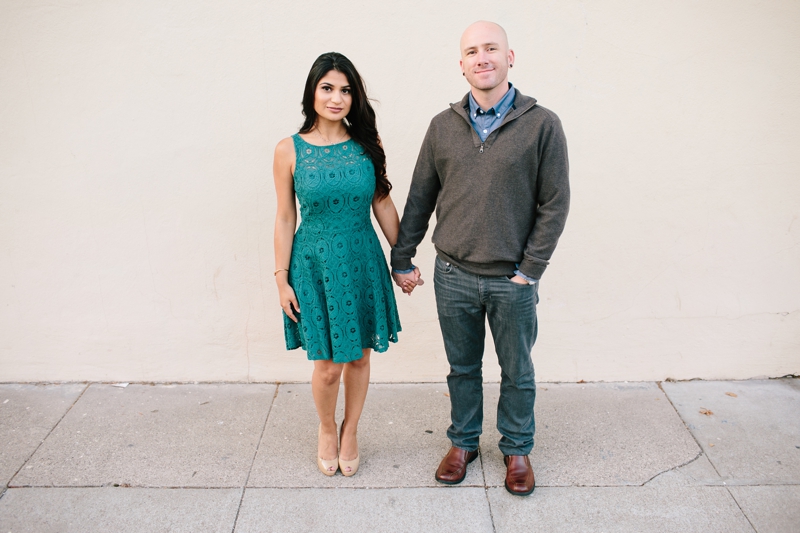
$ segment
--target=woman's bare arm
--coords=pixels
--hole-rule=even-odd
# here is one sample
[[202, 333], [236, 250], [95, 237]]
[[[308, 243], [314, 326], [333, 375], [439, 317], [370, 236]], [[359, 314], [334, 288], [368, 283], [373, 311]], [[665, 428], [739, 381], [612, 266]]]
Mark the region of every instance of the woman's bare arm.
[[297, 223], [297, 215], [293, 175], [295, 163], [295, 155], [293, 142], [291, 138], [286, 138], [279, 142], [275, 150], [273, 166], [273, 173], [276, 191], [277, 203], [274, 238], [276, 281], [278, 288], [281, 307], [290, 319], [297, 322], [294, 311], [301, 312], [293, 289], [289, 284], [288, 278], [294, 235]]

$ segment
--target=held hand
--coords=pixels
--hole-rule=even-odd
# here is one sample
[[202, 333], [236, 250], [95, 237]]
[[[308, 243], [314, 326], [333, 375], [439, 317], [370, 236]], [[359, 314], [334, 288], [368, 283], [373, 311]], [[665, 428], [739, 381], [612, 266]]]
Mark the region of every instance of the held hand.
[[403, 292], [408, 292], [405, 288], [406, 283], [413, 282], [413, 272], [405, 274], [398, 273], [393, 271], [391, 274], [394, 281], [395, 281], [396, 285], [403, 289]]
[[403, 274], [392, 272], [392, 276], [395, 282], [406, 294], [410, 295], [416, 286], [424, 284], [424, 280], [422, 280], [420, 272], [418, 268], [415, 268], [413, 272]]
[[280, 304], [284, 312], [290, 319], [296, 323], [298, 322], [298, 318], [295, 316], [294, 311], [300, 313], [299, 305], [294, 290], [287, 284], [279, 288], [279, 292]]

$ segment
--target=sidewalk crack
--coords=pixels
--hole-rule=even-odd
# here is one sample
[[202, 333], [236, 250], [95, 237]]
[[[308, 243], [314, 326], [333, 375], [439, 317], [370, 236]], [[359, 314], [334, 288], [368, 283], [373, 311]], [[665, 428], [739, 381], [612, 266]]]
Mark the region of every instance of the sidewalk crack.
[[701, 458], [705, 454], [701, 449], [695, 457], [684, 463], [667, 469], [657, 473], [647, 480], [638, 486], [644, 486], [652, 482], [656, 478], [666, 473], [671, 472], [683, 467], [687, 466]]

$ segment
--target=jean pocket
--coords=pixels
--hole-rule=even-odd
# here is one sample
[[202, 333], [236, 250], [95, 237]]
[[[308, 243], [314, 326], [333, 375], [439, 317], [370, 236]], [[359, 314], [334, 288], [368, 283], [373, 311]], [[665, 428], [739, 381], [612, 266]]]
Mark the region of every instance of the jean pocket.
[[455, 267], [450, 263], [444, 261], [437, 256], [435, 260], [435, 269], [439, 272], [443, 274], [448, 274], [452, 272]]

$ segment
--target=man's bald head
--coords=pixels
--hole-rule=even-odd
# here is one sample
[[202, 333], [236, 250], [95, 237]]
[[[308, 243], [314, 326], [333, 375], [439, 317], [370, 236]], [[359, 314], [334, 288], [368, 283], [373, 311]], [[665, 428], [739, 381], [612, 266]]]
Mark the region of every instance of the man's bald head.
[[462, 57], [464, 54], [465, 49], [471, 45], [479, 44], [483, 44], [487, 42], [494, 42], [502, 47], [506, 52], [509, 48], [507, 35], [505, 31], [499, 24], [488, 21], [477, 21], [469, 26], [462, 34], [460, 44]]

